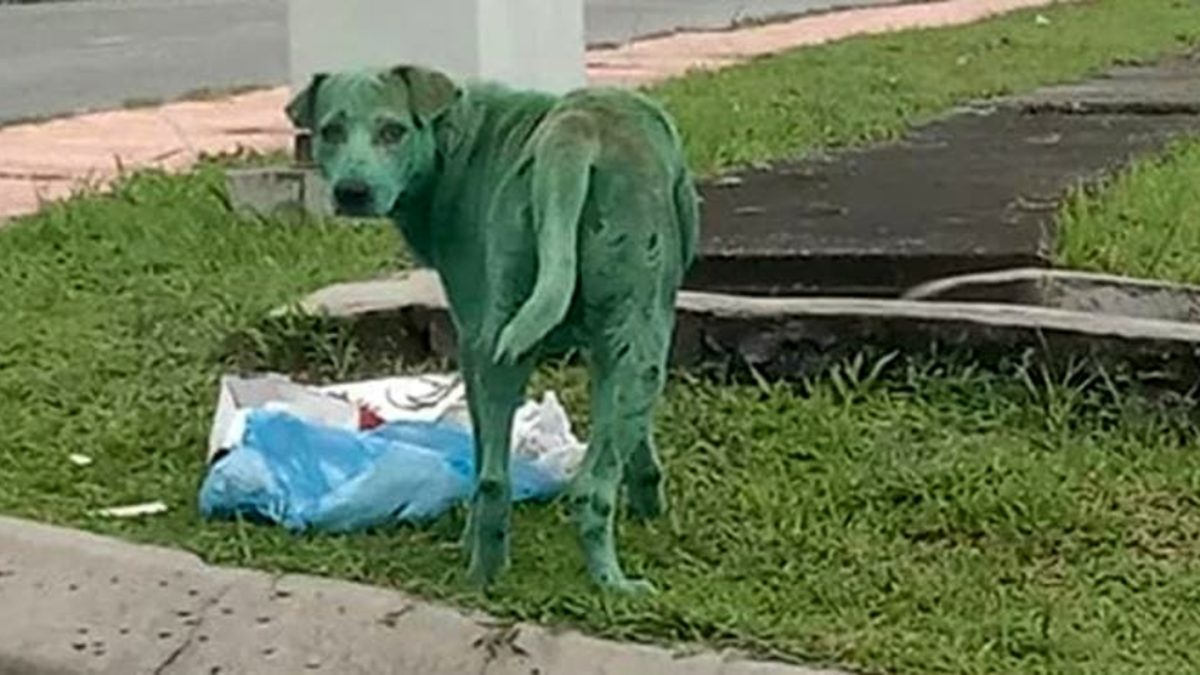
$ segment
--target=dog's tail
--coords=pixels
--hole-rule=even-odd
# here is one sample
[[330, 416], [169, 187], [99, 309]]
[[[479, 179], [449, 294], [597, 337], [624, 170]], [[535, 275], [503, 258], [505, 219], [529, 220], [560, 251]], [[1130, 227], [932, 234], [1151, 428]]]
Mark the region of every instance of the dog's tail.
[[679, 168], [674, 178], [673, 191], [673, 199], [680, 244], [680, 275], [685, 274], [694, 262], [697, 254], [700, 222], [700, 199], [696, 189], [693, 175], [688, 168], [683, 140], [678, 128], [666, 111], [656, 105], [657, 116], [668, 136]]
[[681, 274], [687, 272], [696, 258], [699, 236], [700, 212], [700, 202], [693, 178], [689, 170], [685, 167], [680, 170], [674, 185], [674, 201], [681, 245]]
[[532, 292], [501, 333], [495, 355], [498, 362], [512, 362], [524, 355], [561, 323], [569, 310], [577, 282], [578, 226], [590, 187], [590, 174], [601, 144], [592, 121], [582, 116], [564, 115], [551, 123], [535, 146], [533, 162], [532, 191], [537, 252], [537, 274]]

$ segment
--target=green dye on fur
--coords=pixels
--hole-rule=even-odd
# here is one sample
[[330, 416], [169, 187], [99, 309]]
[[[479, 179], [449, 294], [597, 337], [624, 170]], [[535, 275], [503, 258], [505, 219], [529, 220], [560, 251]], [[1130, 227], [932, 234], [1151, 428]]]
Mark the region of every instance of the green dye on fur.
[[634, 91], [587, 88], [561, 96], [513, 90], [491, 82], [462, 87], [441, 72], [403, 65], [395, 68], [319, 75], [287, 106], [296, 126], [314, 131], [313, 157], [332, 186], [337, 209], [346, 214], [389, 217], [396, 223], [416, 256], [439, 272], [459, 338], [458, 353], [476, 433], [476, 487], [463, 540], [470, 556], [469, 578], [486, 587], [508, 564], [510, 511], [509, 444], [512, 419], [538, 360], [550, 349], [575, 348], [588, 357], [593, 429], [586, 457], [568, 495], [591, 578], [604, 589], [635, 593], [653, 590], [649, 582], [627, 578], [618, 559], [614, 531], [616, 501], [623, 483], [631, 513], [651, 518], [664, 512], [663, 473], [653, 442], [653, 414], [665, 381], [678, 288], [694, 258], [698, 235], [698, 198], [673, 120], [656, 104]]

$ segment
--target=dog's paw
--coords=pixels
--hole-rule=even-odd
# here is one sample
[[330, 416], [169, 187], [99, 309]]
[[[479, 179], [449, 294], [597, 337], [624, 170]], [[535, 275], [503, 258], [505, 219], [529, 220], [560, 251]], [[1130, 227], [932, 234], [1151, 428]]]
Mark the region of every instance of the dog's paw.
[[656, 586], [647, 580], [643, 579], [635, 579], [622, 578], [601, 584], [602, 590], [608, 593], [630, 597], [640, 597], [653, 596], [658, 594], [658, 590]]
[[493, 541], [481, 546], [477, 541], [471, 552], [467, 572], [467, 580], [470, 585], [481, 590], [485, 590], [493, 586], [496, 582], [508, 569], [510, 565], [508, 548]]

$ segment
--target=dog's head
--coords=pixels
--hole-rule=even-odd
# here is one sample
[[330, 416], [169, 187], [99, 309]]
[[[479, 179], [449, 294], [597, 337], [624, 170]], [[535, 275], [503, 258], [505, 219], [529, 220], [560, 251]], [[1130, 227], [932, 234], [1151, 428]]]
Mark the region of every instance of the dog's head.
[[430, 177], [436, 165], [436, 142], [433, 125], [459, 98], [461, 91], [450, 78], [440, 72], [412, 66], [400, 66], [393, 69], [319, 74], [288, 104], [286, 111], [293, 124], [312, 133], [313, 157], [322, 173], [330, 183], [338, 213], [355, 216], [384, 216], [391, 212], [401, 197], [420, 188]]

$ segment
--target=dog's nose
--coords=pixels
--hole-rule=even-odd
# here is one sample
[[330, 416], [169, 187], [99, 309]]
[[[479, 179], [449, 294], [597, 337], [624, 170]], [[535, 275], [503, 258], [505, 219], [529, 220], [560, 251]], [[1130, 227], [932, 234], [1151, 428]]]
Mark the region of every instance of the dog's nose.
[[336, 201], [340, 204], [346, 206], [360, 207], [369, 204], [371, 200], [371, 188], [366, 182], [359, 180], [350, 179], [339, 182], [334, 189], [334, 196]]

